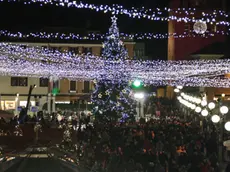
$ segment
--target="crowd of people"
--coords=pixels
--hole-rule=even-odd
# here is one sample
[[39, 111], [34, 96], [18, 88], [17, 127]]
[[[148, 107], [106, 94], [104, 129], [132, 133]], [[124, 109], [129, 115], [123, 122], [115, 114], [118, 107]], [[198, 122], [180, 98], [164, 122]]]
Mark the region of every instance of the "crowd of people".
[[79, 130], [77, 136], [79, 143], [84, 149], [84, 153], [82, 159], [83, 166], [90, 166], [92, 171], [106, 171], [111, 172], [115, 171], [128, 172], [167, 172], [218, 172], [219, 168], [217, 153], [217, 137], [215, 130], [209, 131], [201, 131], [200, 126], [190, 122], [189, 123], [178, 119], [171, 118], [171, 119], [150, 120], [150, 121], [144, 124], [130, 124], [114, 125], [110, 124], [106, 125], [95, 124], [93, 128], [90, 126], [83, 130]]
[[[143, 118], [139, 122], [111, 123], [103, 124], [95, 121], [93, 125], [89, 125], [91, 119], [86, 115], [80, 114], [81, 118], [73, 118], [70, 122], [69, 118], [63, 118], [62, 120], [58, 120], [58, 114], [52, 114], [47, 122], [42, 115], [37, 115], [36, 117], [28, 118], [24, 121], [29, 122], [39, 122], [44, 126], [61, 125], [59, 124], [67, 122], [71, 123], [75, 130], [73, 137], [76, 137], [78, 150], [78, 154], [77, 155], [80, 160], [79, 165], [93, 172], [114, 172], [118, 171], [123, 172], [219, 172], [220, 166], [218, 159], [218, 132], [212, 123], [208, 123], [201, 127], [199, 121], [192, 120], [191, 116], [186, 118], [176, 109], [171, 108], [167, 105], [156, 105], [156, 108], [162, 112], [160, 117], [154, 119], [150, 119], [147, 123]], [[11, 125], [18, 125], [18, 118], [16, 117], [10, 120]], [[6, 123], [2, 118], [0, 123]], [[84, 123], [85, 127], [81, 127]], [[229, 166], [227, 170], [229, 172]]]

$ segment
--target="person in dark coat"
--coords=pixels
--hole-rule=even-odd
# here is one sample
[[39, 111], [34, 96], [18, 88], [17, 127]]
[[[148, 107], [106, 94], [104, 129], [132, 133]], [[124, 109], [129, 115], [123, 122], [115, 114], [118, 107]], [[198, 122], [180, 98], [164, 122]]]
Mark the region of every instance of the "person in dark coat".
[[225, 171], [226, 172], [230, 172], [230, 163], [229, 163], [226, 168]]

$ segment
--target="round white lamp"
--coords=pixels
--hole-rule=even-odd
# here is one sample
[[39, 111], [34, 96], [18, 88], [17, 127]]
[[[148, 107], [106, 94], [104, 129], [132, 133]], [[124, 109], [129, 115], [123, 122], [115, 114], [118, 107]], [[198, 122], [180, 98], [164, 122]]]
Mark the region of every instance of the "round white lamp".
[[226, 122], [224, 127], [226, 127], [224, 128], [228, 131], [230, 131], [230, 122]]
[[207, 105], [207, 101], [206, 100], [202, 100], [201, 103], [201, 104], [203, 107]]
[[184, 96], [186, 94], [182, 92], [181, 95], [182, 96]]
[[177, 97], [178, 101], [179, 100], [183, 98], [180, 96]]
[[213, 123], [218, 123], [220, 121], [220, 117], [217, 115], [213, 115], [211, 119]]
[[200, 104], [201, 103], [201, 99], [197, 98], [196, 101], [197, 104]]
[[193, 110], [196, 109], [196, 105], [192, 104], [190, 108]]
[[208, 116], [208, 111], [205, 109], [201, 111], [201, 115], [205, 117]]
[[60, 122], [62, 120], [62, 116], [60, 114], [57, 116], [57, 120]]
[[199, 106], [195, 108], [195, 112], [200, 113], [202, 109], [201, 110], [201, 106], [200, 108]]
[[226, 106], [221, 106], [220, 109], [220, 113], [223, 114], [223, 115], [228, 113], [228, 107]]
[[177, 89], [183, 89], [183, 86], [177, 86]]
[[175, 93], [179, 93], [181, 91], [177, 88], [175, 89], [174, 90]]
[[211, 102], [208, 104], [208, 108], [211, 110], [215, 108], [215, 103]]
[[139, 92], [134, 94], [134, 98], [139, 99], [143, 99], [145, 95], [144, 94], [143, 92]]

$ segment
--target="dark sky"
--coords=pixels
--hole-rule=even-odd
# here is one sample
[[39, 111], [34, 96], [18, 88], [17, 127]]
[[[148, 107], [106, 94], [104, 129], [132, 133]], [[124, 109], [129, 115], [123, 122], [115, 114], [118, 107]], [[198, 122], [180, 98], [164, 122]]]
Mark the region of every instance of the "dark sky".
[[[110, 25], [110, 19], [111, 15], [93, 11], [86, 9], [67, 8], [51, 6], [40, 7], [39, 5], [25, 5], [18, 3], [0, 3], [0, 12], [1, 20], [0, 29], [7, 29], [13, 31], [19, 31], [34, 32], [43, 30], [45, 31], [49, 31], [50, 27], [58, 28], [62, 28], [62, 32], [73, 32], [77, 33], [81, 30], [98, 30], [102, 32], [100, 33], [105, 33]], [[141, 19], [132, 19], [126, 16], [118, 16], [119, 18], [118, 24], [121, 32], [130, 33], [144, 32], [167, 33], [167, 23], [153, 21], [149, 20]], [[82, 1], [87, 3], [102, 4], [120, 4], [128, 8], [133, 6], [138, 7], [144, 6], [148, 8], [163, 7], [168, 6], [168, 0], [98, 0], [100, 1], [92, 0], [84, 0]], [[153, 60], [157, 58], [162, 59], [167, 59], [167, 39], [163, 40], [156, 40], [146, 41], [146, 45], [147, 55], [151, 56]]]

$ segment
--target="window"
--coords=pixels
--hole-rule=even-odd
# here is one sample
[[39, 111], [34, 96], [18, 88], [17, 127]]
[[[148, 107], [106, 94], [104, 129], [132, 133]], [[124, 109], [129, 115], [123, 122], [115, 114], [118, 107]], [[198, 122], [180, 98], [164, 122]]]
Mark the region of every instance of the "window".
[[145, 49], [138, 49], [134, 51], [134, 56], [139, 57], [143, 57], [145, 55], [144, 50]]
[[76, 81], [70, 81], [70, 91], [76, 91]]
[[50, 50], [53, 52], [59, 51], [60, 53], [62, 50], [62, 48], [60, 47], [50, 47]]
[[79, 47], [69, 47], [69, 52], [77, 54], [79, 54]]
[[217, 32], [217, 25], [211, 25], [211, 32]]
[[28, 78], [26, 77], [11, 77], [11, 86], [19, 86], [24, 87], [28, 86]]
[[83, 55], [84, 54], [88, 54], [88, 53], [92, 54], [92, 47], [83, 47], [82, 50]]
[[84, 81], [84, 93], [89, 93], [90, 91], [90, 82], [88, 81]]
[[180, 3], [180, 7], [183, 8], [188, 8], [189, 6], [189, 1], [187, 0], [181, 0]]
[[100, 55], [102, 55], [103, 49], [104, 48], [100, 48]]
[[49, 81], [49, 79], [47, 78], [40, 78], [39, 82], [39, 86], [42, 87], [48, 87]]
[[190, 24], [189, 23], [185, 23], [184, 28], [184, 32], [189, 33], [190, 31]]

